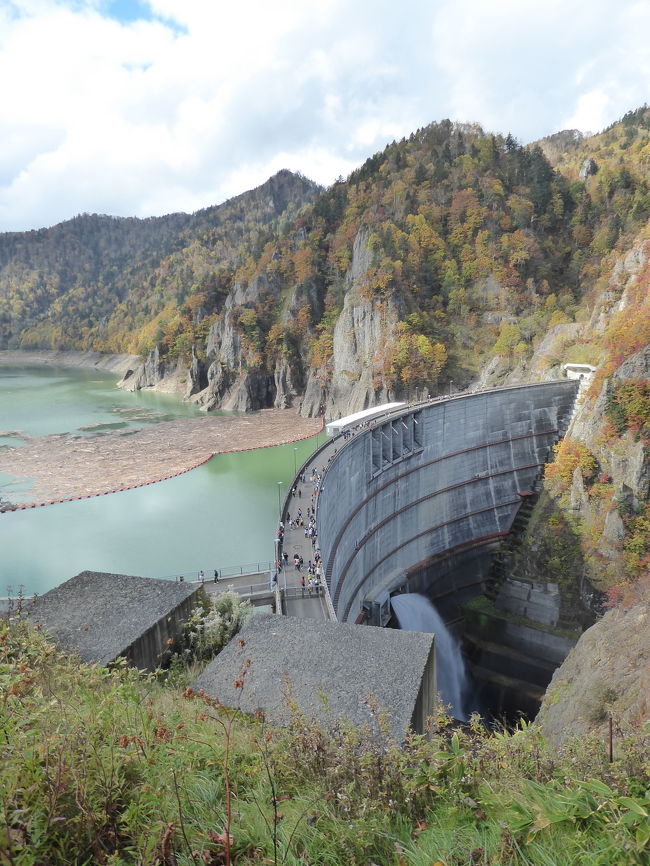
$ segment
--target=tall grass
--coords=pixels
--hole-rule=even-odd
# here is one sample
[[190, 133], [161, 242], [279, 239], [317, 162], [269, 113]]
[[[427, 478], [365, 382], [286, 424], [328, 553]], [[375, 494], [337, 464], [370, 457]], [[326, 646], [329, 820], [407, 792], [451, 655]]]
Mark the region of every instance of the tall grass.
[[326, 731], [294, 710], [293, 723], [285, 730], [273, 730], [261, 719], [250, 719], [188, 689], [182, 695], [172, 681], [153, 675], [142, 675], [119, 663], [110, 669], [86, 666], [56, 650], [42, 634], [21, 623], [0, 624], [0, 864], [14, 866], [89, 864], [182, 866], [186, 864], [343, 864], [411, 866], [493, 864], [642, 866], [650, 837], [650, 732], [637, 731], [620, 740], [614, 762], [610, 764], [603, 744], [586, 739], [560, 754], [551, 752], [535, 728], [490, 734], [475, 721], [463, 730], [453, 730], [445, 717], [432, 720], [430, 733], [398, 746], [389, 739], [385, 716], [376, 705], [373, 728], [355, 729], [341, 725]]

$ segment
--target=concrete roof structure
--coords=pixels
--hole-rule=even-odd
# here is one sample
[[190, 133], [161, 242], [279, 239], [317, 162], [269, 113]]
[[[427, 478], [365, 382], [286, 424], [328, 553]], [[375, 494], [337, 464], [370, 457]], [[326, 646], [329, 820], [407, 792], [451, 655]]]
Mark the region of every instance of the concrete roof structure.
[[568, 362], [562, 365], [562, 368], [568, 379], [578, 379], [584, 377], [592, 377], [598, 367], [589, 364]]
[[[33, 624], [42, 626], [62, 648], [77, 651], [82, 661], [87, 663], [108, 664], [120, 656], [127, 656], [140, 667], [156, 668], [155, 655], [166, 650], [164, 644], [177, 630], [177, 610], [191, 606], [199, 588], [186, 583], [178, 584], [166, 580], [84, 571], [36, 599], [29, 610], [29, 619]], [[133, 649], [149, 633], [156, 633], [151, 660], [133, 654]]]
[[327, 423], [326, 430], [328, 436], [333, 436], [345, 429], [372, 418], [406, 405], [404, 402], [392, 402], [369, 408], [333, 421]]
[[[373, 728], [373, 717], [367, 703], [368, 696], [373, 696], [379, 707], [389, 713], [391, 730], [394, 738], [401, 742], [416, 716], [414, 729], [423, 728], [422, 720], [432, 713], [434, 700], [433, 635], [333, 622], [260, 615], [251, 620], [210, 664], [193, 684], [194, 690], [202, 690], [225, 705], [236, 707], [251, 715], [261, 710], [272, 724], [286, 725], [291, 718], [287, 689], [302, 714], [328, 727], [345, 720], [356, 726], [368, 724]], [[232, 686], [248, 658], [251, 663], [241, 692]]]

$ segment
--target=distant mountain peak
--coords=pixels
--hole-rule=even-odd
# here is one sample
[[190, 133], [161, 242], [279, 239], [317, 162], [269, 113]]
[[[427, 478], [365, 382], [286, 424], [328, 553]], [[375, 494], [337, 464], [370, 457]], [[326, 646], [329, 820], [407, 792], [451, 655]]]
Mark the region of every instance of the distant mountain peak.
[[531, 143], [530, 147], [539, 146], [544, 154], [551, 164], [555, 165], [567, 152], [575, 149], [589, 136], [577, 129], [565, 129]]

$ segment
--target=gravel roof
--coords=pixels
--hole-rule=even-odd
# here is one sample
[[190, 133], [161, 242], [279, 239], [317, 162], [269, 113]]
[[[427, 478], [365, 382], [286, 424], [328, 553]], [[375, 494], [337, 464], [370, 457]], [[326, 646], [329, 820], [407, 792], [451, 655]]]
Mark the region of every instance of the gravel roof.
[[84, 571], [36, 599], [28, 610], [31, 623], [39, 624], [48, 631], [57, 643], [67, 649], [76, 650], [84, 662], [106, 664], [123, 654], [128, 647], [164, 616], [171, 614], [178, 605], [198, 590], [196, 586], [174, 583], [170, 581], [132, 576]]
[[[401, 741], [409, 726], [434, 637], [430, 634], [277, 616], [261, 615], [254, 618], [247, 625], [208, 666], [192, 686], [196, 690], [203, 690], [226, 706], [235, 706], [248, 713], [263, 710], [268, 720], [275, 724], [286, 724], [290, 719], [287, 697], [287, 682], [293, 699], [303, 714], [327, 726], [344, 719], [356, 726], [373, 721], [365, 699], [371, 694], [390, 716], [393, 736]], [[241, 694], [232, 686], [247, 658], [251, 661]]]

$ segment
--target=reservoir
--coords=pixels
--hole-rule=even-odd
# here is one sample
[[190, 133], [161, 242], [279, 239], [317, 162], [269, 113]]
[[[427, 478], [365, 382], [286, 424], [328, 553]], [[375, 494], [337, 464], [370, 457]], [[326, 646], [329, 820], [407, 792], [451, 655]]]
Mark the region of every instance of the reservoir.
[[[0, 596], [17, 593], [21, 585], [25, 594], [43, 593], [85, 569], [143, 576], [193, 579], [201, 568], [209, 578], [215, 568], [273, 560], [279, 496], [283, 497], [295, 471], [315, 449], [317, 436], [294, 444], [232, 454], [219, 454], [196, 470], [166, 481], [119, 493], [44, 507], [0, 514]], [[0, 446], [20, 445], [22, 433], [32, 436], [66, 432], [91, 436], [119, 426], [140, 426], [144, 423], [165, 423], [166, 419], [198, 414], [196, 408], [169, 396], [149, 392], [127, 393], [114, 388], [114, 378], [92, 370], [0, 367], [0, 432], [13, 434], [0, 439]], [[0, 494], [11, 500], [15, 479], [0, 477]]]

